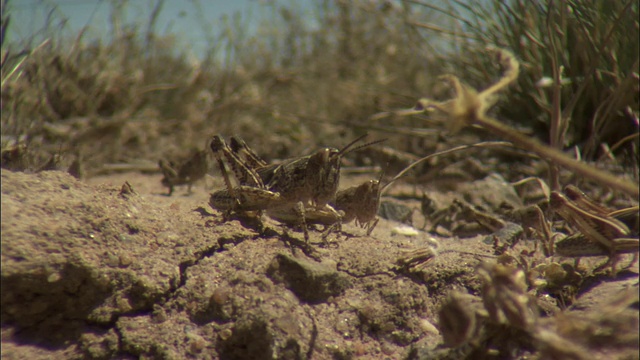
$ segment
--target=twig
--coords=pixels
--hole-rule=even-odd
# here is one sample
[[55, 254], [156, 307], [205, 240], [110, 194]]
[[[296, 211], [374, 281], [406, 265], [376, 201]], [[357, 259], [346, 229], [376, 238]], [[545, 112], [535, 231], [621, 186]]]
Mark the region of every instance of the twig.
[[406, 111], [402, 114], [413, 114], [438, 110], [448, 115], [451, 120], [448, 124], [453, 133], [465, 127], [474, 124], [482, 126], [489, 131], [510, 141], [516, 146], [535, 153], [542, 158], [553, 163], [571, 170], [582, 176], [596, 181], [604, 185], [636, 197], [640, 196], [639, 185], [571, 158], [560, 151], [544, 144], [532, 138], [528, 137], [490, 117], [485, 113], [496, 101], [495, 94], [516, 80], [519, 73], [519, 64], [514, 55], [505, 50], [490, 48], [489, 51], [498, 55], [498, 59], [506, 69], [502, 78], [484, 91], [480, 92], [463, 83], [454, 74], [443, 77], [450, 82], [456, 93], [456, 98], [443, 102], [439, 102], [429, 99], [420, 99], [417, 106], [412, 111]]

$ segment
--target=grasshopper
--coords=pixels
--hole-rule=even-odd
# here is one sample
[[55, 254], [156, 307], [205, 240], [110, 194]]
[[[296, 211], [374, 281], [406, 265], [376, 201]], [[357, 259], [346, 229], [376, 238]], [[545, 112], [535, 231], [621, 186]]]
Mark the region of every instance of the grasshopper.
[[567, 185], [564, 189], [566, 196], [573, 201], [580, 207], [595, 214], [606, 215], [615, 219], [623, 224], [618, 223], [618, 226], [623, 227], [625, 226], [632, 232], [638, 233], [639, 223], [639, 207], [637, 206], [630, 207], [618, 210], [614, 210], [597, 203], [590, 198], [583, 192], [575, 186], [571, 185]]
[[378, 180], [369, 180], [357, 186], [354, 186], [340, 191], [336, 194], [336, 198], [334, 206], [338, 211], [342, 211], [344, 214], [342, 219], [342, 223], [348, 223], [355, 220], [355, 224], [360, 227], [367, 230], [367, 236], [369, 236], [379, 222], [377, 215], [379, 209], [382, 190], [392, 182], [390, 182], [381, 187], [381, 181], [385, 171], [383, 171]]
[[[401, 178], [411, 169], [421, 163], [434, 157], [452, 152], [479, 146], [503, 146], [507, 143], [501, 142], [490, 142], [478, 144], [467, 145], [437, 153], [415, 160], [401, 171], [387, 183], [381, 186], [381, 181], [384, 171], [378, 180], [370, 180], [357, 186], [354, 186], [337, 192], [335, 202], [328, 203], [343, 216], [340, 218], [336, 214], [321, 210], [317, 211], [313, 209], [308, 210], [306, 218], [311, 222], [325, 225], [334, 225], [339, 223], [337, 222], [346, 223], [355, 220], [357, 225], [367, 230], [367, 235], [370, 235], [378, 222], [377, 214], [380, 202], [380, 198], [385, 189], [397, 180]], [[289, 212], [277, 214], [283, 222], [292, 222], [294, 214], [290, 211]], [[359, 148], [370, 145], [366, 144], [357, 148]]]
[[203, 178], [208, 173], [210, 166], [209, 149], [205, 149], [196, 152], [188, 159], [183, 163], [178, 166], [164, 159], [159, 160], [158, 165], [163, 174], [162, 185], [169, 188], [168, 196], [171, 196], [174, 190], [174, 186], [183, 185], [188, 185], [188, 191], [190, 194], [193, 183]]
[[[610, 254], [609, 249], [600, 245], [600, 244], [587, 239], [585, 235], [578, 232], [563, 239], [555, 243], [556, 254], [567, 257], [579, 257], [602, 256], [606, 256]], [[629, 254], [638, 253], [638, 239], [628, 238], [621, 238], [612, 240], [612, 247], [616, 254]]]
[[[215, 192], [211, 196], [209, 204], [214, 209], [230, 212], [266, 211], [268, 215], [277, 219], [279, 214], [294, 212], [297, 223], [301, 225], [305, 234], [305, 240], [309, 240], [306, 222], [306, 210], [320, 211], [335, 219], [341, 219], [341, 214], [328, 204], [335, 196], [339, 184], [340, 160], [347, 153], [379, 142], [368, 143], [349, 150], [356, 142], [361, 140], [364, 136], [358, 138], [339, 150], [334, 148], [323, 148], [310, 155], [288, 160], [280, 164], [267, 164], [256, 156], [242, 140], [232, 139], [232, 147], [227, 146], [221, 136], [214, 136], [211, 143], [211, 148], [218, 162], [225, 181], [226, 188]], [[232, 169], [238, 185], [233, 187], [227, 173], [223, 156]], [[242, 152], [244, 159], [240, 158]]]
[[557, 254], [563, 256], [579, 257], [586, 256], [598, 256], [602, 255], [609, 256], [609, 260], [603, 266], [611, 264], [612, 276], [616, 275], [617, 255], [625, 253], [634, 253], [634, 263], [637, 259], [640, 243], [637, 237], [633, 237], [627, 225], [615, 218], [621, 214], [626, 214], [628, 211], [612, 211], [596, 203], [574, 187], [569, 187], [565, 189], [567, 196], [555, 191], [550, 194], [550, 207], [580, 232], [559, 241], [555, 245]]

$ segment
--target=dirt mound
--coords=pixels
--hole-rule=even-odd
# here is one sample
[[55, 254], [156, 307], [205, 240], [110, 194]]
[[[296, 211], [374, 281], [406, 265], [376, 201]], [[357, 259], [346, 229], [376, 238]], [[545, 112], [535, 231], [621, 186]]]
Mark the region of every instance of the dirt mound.
[[[2, 169], [2, 358], [115, 358], [142, 357], [165, 358], [293, 359], [406, 358], [431, 358], [442, 338], [437, 327], [438, 310], [452, 288], [478, 295], [481, 286], [475, 275], [477, 264], [492, 253], [480, 235], [469, 239], [435, 238], [419, 230], [417, 237], [398, 234], [399, 223], [382, 219], [371, 237], [364, 236], [364, 230], [347, 224], [344, 228], [349, 237], [332, 235], [327, 245], [319, 232], [311, 232], [311, 244], [305, 244], [302, 235], [266, 219], [267, 228], [260, 234], [235, 221], [223, 222], [220, 214], [206, 208], [207, 193], [199, 186], [191, 196], [163, 196], [158, 177], [131, 173], [81, 182], [64, 173], [54, 171], [35, 174], [17, 173]], [[407, 255], [407, 250], [431, 244], [442, 251], [433, 264], [417, 272], [398, 266], [398, 259]], [[593, 285], [596, 291], [606, 285], [611, 293], [637, 281], [637, 266], [619, 281]], [[606, 294], [592, 290], [585, 308], [597, 307]], [[416, 201], [400, 200], [408, 208], [420, 206]]]

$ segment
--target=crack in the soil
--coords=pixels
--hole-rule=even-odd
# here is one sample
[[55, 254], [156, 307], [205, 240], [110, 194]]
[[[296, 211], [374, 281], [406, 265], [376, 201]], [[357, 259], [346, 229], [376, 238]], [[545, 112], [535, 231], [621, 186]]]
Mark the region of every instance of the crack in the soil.
[[369, 273], [362, 274], [353, 272], [346, 269], [337, 269], [337, 271], [344, 273], [352, 277], [360, 279], [361, 278], [366, 278], [368, 277], [384, 275], [385, 276], [392, 277], [392, 278], [403, 274], [395, 273], [393, 270], [393, 268], [389, 268], [389, 270], [385, 270], [377, 272]]
[[124, 350], [124, 335], [116, 325], [115, 327], [115, 322], [112, 327], [117, 336], [118, 342], [118, 348], [115, 354], [113, 355], [123, 355], [140, 356], [131, 353]]
[[183, 261], [179, 264], [180, 278], [177, 285], [168, 292], [168, 298], [172, 298], [174, 293], [179, 289], [185, 285], [187, 278], [186, 273], [189, 268], [196, 265], [205, 258], [212, 256], [217, 252], [223, 251], [223, 247], [219, 244], [220, 240], [216, 245], [208, 247], [194, 255], [194, 258]]
[[156, 300], [150, 301], [148, 305], [129, 312], [125, 312], [118, 314], [113, 314], [112, 318], [106, 323], [99, 323], [85, 320], [85, 324], [90, 324], [101, 328], [107, 330], [113, 329], [117, 335], [118, 339], [118, 351], [113, 355], [130, 355], [136, 357], [141, 355], [124, 350], [125, 344], [124, 335], [117, 326], [117, 322], [124, 317], [129, 317], [152, 316], [154, 309], [154, 305], [162, 306], [175, 297], [178, 290], [186, 284], [187, 278], [187, 272], [189, 268], [196, 265], [205, 258], [212, 256], [217, 252], [225, 251], [222, 245], [224, 242], [224, 238], [219, 238], [217, 243], [198, 252], [190, 259], [181, 262], [179, 265], [180, 276], [177, 285], [171, 287], [165, 292], [156, 297]]
[[309, 341], [309, 348], [306, 354], [306, 359], [312, 359], [314, 350], [315, 350], [316, 343], [319, 333], [315, 316], [312, 316], [312, 315], [309, 308], [304, 309], [306, 310], [307, 316], [311, 319], [312, 323], [312, 330], [311, 337]]

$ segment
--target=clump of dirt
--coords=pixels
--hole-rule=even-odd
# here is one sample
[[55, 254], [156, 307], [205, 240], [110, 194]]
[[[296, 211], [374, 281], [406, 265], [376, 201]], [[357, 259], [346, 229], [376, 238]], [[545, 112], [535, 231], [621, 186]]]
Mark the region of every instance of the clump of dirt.
[[[165, 196], [159, 177], [134, 173], [112, 175], [81, 182], [65, 173], [50, 170], [30, 175], [2, 169], [2, 358], [30, 358], [95, 359], [141, 357], [166, 358], [290, 359], [413, 358], [460, 358], [480, 354], [483, 347], [466, 338], [452, 350], [444, 347], [441, 309], [451, 308], [452, 291], [466, 293], [482, 320], [481, 295], [486, 284], [477, 275], [478, 264], [483, 261], [495, 262], [492, 248], [481, 235], [468, 238], [436, 237], [421, 231], [407, 235], [398, 230], [401, 223], [382, 219], [371, 236], [365, 236], [365, 231], [350, 224], [343, 227], [347, 237], [333, 234], [326, 243], [319, 232], [312, 231], [310, 244], [304, 242], [302, 234], [265, 219], [266, 229], [259, 233], [234, 220], [223, 222], [221, 214], [207, 208], [208, 192], [199, 186], [187, 197], [178, 189], [173, 197]], [[578, 299], [581, 312], [594, 317], [611, 294], [637, 283], [637, 264], [615, 279], [594, 278]], [[429, 246], [437, 249], [427, 266], [411, 269], [398, 264], [417, 248]], [[601, 350], [594, 355], [622, 356], [638, 349], [630, 344], [638, 335], [632, 332], [614, 346], [599, 345]], [[526, 352], [502, 352], [499, 348], [483, 354], [485, 358], [520, 357], [536, 353], [535, 340]], [[590, 334], [585, 325], [553, 330], [571, 340], [576, 333]], [[616, 318], [608, 323], [593, 321], [610, 329], [623, 328], [630, 332], [629, 322]], [[419, 206], [418, 201], [397, 197], [394, 201], [413, 210]], [[487, 342], [495, 341], [483, 326], [476, 329]], [[414, 211], [414, 225], [423, 221], [418, 211]], [[558, 325], [552, 316], [548, 318], [550, 329]], [[505, 325], [489, 323], [493, 332]], [[507, 332], [498, 338], [510, 343]], [[530, 291], [531, 297], [545, 297]], [[571, 319], [575, 311], [563, 315]]]

